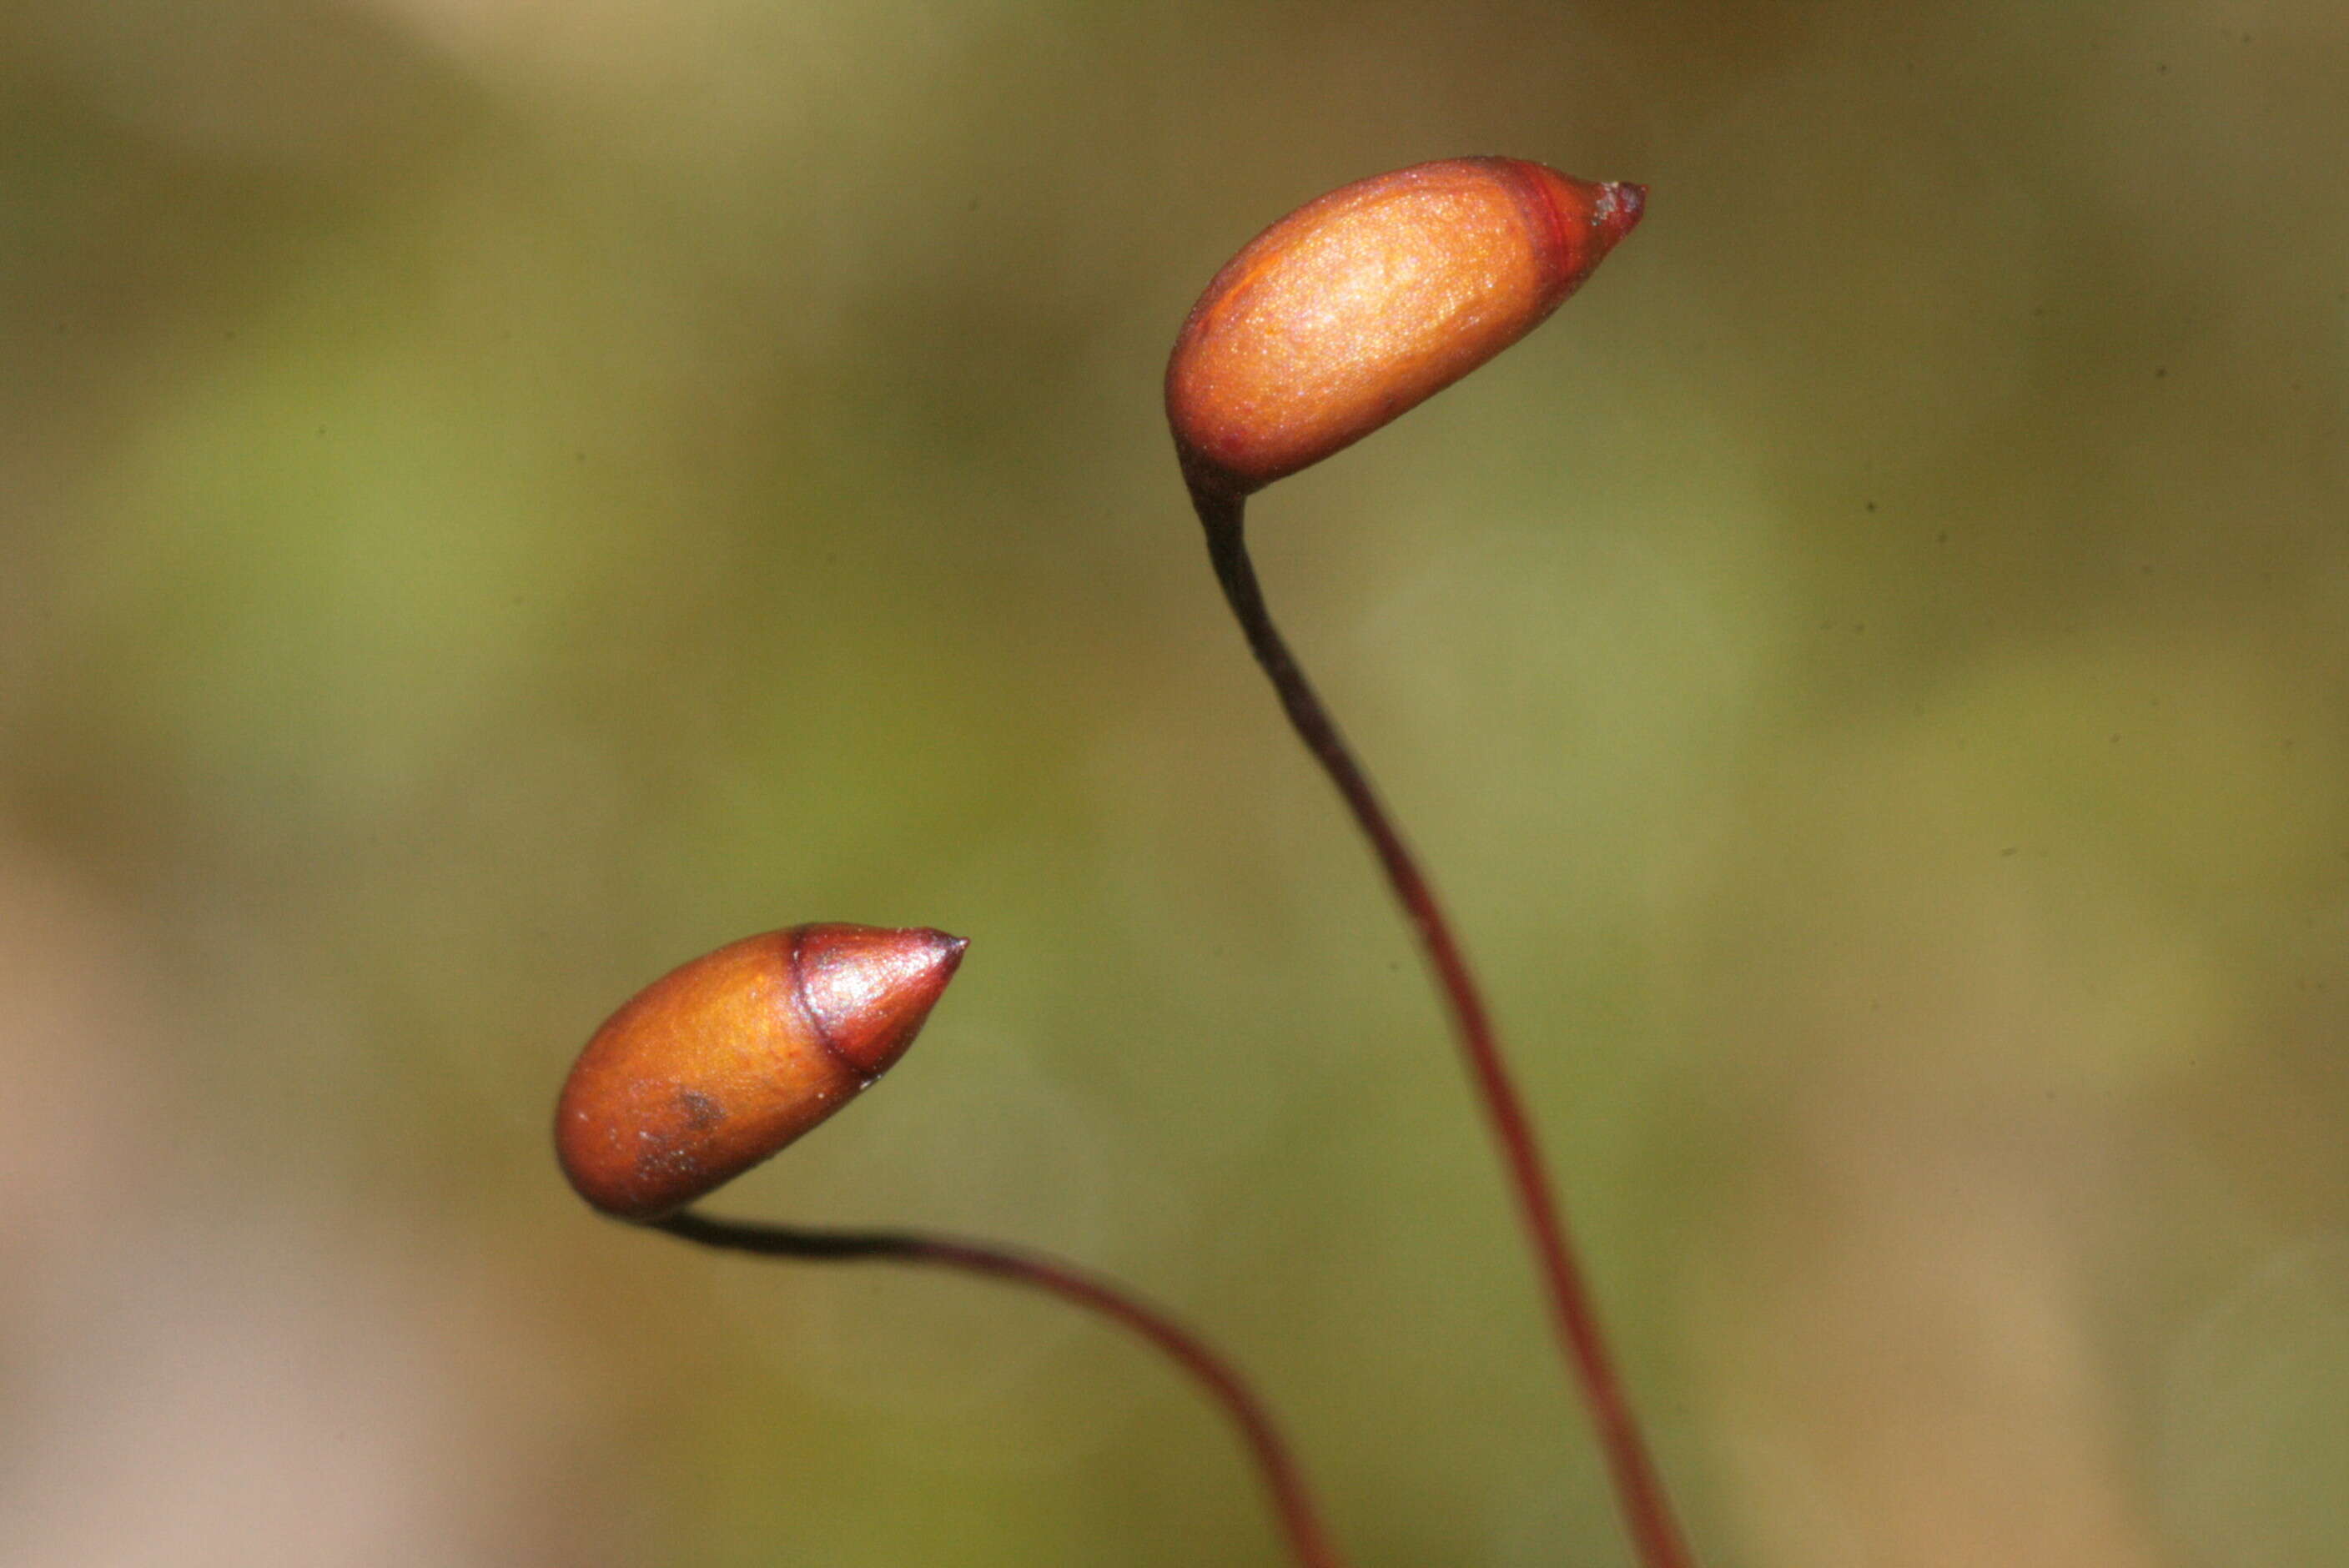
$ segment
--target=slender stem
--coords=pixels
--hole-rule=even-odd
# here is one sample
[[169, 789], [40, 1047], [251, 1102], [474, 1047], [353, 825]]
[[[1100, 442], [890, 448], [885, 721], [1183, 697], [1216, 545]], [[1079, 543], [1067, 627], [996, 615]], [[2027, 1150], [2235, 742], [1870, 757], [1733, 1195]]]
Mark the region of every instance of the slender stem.
[[916, 1232], [822, 1230], [773, 1226], [716, 1218], [688, 1211], [654, 1222], [652, 1227], [697, 1244], [765, 1256], [817, 1261], [887, 1261], [954, 1269], [1028, 1285], [1097, 1313], [1144, 1338], [1191, 1376], [1237, 1427], [1269, 1493], [1289, 1550], [1299, 1568], [1344, 1568], [1344, 1563], [1322, 1525], [1300, 1470], [1266, 1407], [1237, 1369], [1189, 1329], [1117, 1286], [1043, 1254], [955, 1237]]
[[1554, 1329], [1595, 1424], [1628, 1529], [1644, 1568], [1694, 1568], [1663, 1484], [1625, 1391], [1551, 1189], [1534, 1129], [1513, 1082], [1469, 965], [1433, 891], [1361, 766], [1316, 694], [1269, 615], [1247, 548], [1243, 500], [1193, 483], [1192, 493], [1219, 583], [1257, 662], [1269, 678], [1299, 737], [1326, 771], [1369, 841], [1435, 973], [1507, 1172], [1550, 1305]]

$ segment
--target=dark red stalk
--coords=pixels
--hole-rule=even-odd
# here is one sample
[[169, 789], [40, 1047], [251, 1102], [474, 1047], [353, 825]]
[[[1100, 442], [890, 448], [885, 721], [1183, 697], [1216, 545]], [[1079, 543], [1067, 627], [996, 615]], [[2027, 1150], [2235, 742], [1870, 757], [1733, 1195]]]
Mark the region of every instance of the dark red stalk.
[[961, 1239], [916, 1232], [816, 1230], [766, 1225], [719, 1219], [687, 1211], [653, 1222], [650, 1227], [698, 1244], [765, 1256], [816, 1261], [886, 1261], [953, 1269], [1021, 1284], [1102, 1315], [1148, 1341], [1189, 1375], [1237, 1425], [1268, 1491], [1291, 1554], [1300, 1568], [1345, 1568], [1321, 1522], [1300, 1470], [1265, 1406], [1237, 1370], [1178, 1322], [1105, 1281], [1041, 1254]]
[[1433, 967], [1500, 1151], [1549, 1302], [1554, 1330], [1595, 1423], [1625, 1522], [1644, 1568], [1694, 1568], [1666, 1492], [1620, 1379], [1552, 1191], [1534, 1129], [1514, 1084], [1467, 962], [1423, 874], [1361, 765], [1299, 666], [1268, 614], [1246, 544], [1244, 500], [1201, 485], [1195, 479], [1190, 487], [1219, 583], [1257, 662], [1270, 680], [1296, 732], [1329, 776], [1369, 841]]

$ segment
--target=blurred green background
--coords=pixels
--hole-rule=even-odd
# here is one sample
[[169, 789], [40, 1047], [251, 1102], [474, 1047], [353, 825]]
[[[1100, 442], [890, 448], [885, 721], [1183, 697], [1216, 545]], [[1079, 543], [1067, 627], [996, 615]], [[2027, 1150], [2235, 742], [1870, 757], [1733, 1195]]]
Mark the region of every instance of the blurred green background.
[[2319, 2], [1086, 5], [1064, 0], [22, 0], [0, 11], [0, 1560], [22, 1568], [267, 1563], [868, 1568], [1277, 1563], [1279, 1551], [1226, 1431], [1145, 1352], [1045, 1301], [957, 1279], [712, 1259], [593, 1218], [556, 1175], [546, 1125], [568, 1059], [600, 1017], [657, 972], [739, 934], [808, 919], [945, 925], [974, 946], [918, 1048], [864, 1104], [712, 1206], [754, 1217], [945, 1225], [1053, 1249], [1128, 1279], [1225, 1343], [1290, 1421], [1360, 1568], [1624, 1563], [1585, 1427], [1553, 1364], [1495, 1167], [1405, 933], [1216, 603], [1156, 406], [1163, 356], [1198, 287], [1258, 227], [1332, 184], [1427, 158], [1494, 150], [1653, 186], [1649, 219], [1556, 322], [1459, 389], [1257, 506], [1271, 599], [1431, 861], [1488, 978], [1665, 1465], [1711, 1568], [2130, 1567], [2349, 1563], [2349, 16]]

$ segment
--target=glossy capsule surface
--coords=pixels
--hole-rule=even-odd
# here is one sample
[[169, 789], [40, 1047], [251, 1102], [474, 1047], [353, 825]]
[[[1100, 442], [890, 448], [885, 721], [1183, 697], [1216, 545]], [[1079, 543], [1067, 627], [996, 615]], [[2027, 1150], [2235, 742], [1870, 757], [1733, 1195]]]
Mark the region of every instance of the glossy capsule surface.
[[1216, 274], [1188, 316], [1169, 362], [1164, 393], [1179, 454], [1194, 490], [1240, 497], [1339, 451], [1465, 375], [1538, 325], [1577, 288], [1643, 213], [1644, 187], [1580, 181], [1534, 162], [1483, 156], [1426, 163], [1347, 185], [1297, 210], [1261, 233]]
[[895, 930], [843, 924], [810, 924], [742, 939], [682, 965], [637, 993], [594, 1034], [571, 1071], [557, 1105], [555, 1140], [559, 1161], [575, 1191], [598, 1210], [631, 1220], [650, 1221], [673, 1212], [765, 1160], [827, 1118], [892, 1066], [911, 1044], [960, 961], [966, 941], [929, 929]]

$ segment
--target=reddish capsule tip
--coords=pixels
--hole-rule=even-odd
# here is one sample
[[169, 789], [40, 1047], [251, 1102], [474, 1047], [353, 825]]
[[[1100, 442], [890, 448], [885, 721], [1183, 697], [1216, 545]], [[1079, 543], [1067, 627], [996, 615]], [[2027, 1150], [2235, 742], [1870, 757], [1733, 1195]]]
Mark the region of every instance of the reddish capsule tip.
[[576, 1191], [599, 1210], [632, 1220], [657, 1220], [769, 1158], [846, 1103], [904, 1054], [957, 967], [967, 943], [939, 932], [818, 923], [746, 938], [686, 964], [645, 988], [597, 1029], [574, 1067], [557, 1106], [555, 1137], [559, 1161]]
[[1583, 181], [1537, 164], [1503, 158], [1468, 158], [1419, 165], [1345, 186], [1288, 214], [1248, 244], [1212, 281], [1185, 322], [1166, 371], [1167, 410], [1185, 473], [1195, 490], [1240, 497], [1341, 449], [1475, 368], [1547, 318], [1639, 221], [1646, 202], [1643, 186]]
[[1636, 225], [1643, 215], [1647, 196], [1647, 187], [1630, 182], [1607, 182], [1602, 189], [1614, 196], [1613, 211], [1603, 215], [1602, 221], [1610, 232], [1609, 244], [1618, 242]]
[[800, 948], [801, 984], [809, 1011], [834, 1050], [869, 1080], [886, 1071], [911, 1044], [934, 1005], [958, 967], [968, 941], [934, 930], [887, 931], [848, 925], [806, 927]]

